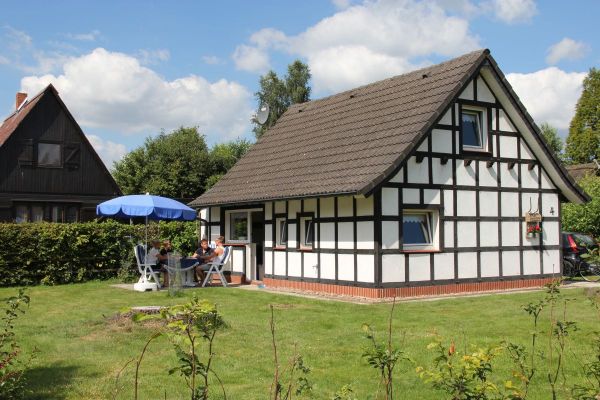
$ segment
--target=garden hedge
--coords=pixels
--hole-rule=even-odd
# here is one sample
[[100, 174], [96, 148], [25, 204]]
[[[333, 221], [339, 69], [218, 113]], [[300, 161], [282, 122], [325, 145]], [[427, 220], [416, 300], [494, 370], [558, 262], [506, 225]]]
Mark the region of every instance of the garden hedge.
[[[135, 243], [143, 243], [145, 236], [145, 228], [143, 224], [130, 225], [111, 220], [100, 222], [76, 223], [69, 224], [51, 223], [0, 224], [0, 286], [71, 283], [116, 277], [120, 273], [135, 273], [136, 269], [132, 248]], [[149, 224], [148, 239], [171, 239], [175, 248], [185, 254], [192, 252], [197, 246], [197, 222], [161, 222]]]

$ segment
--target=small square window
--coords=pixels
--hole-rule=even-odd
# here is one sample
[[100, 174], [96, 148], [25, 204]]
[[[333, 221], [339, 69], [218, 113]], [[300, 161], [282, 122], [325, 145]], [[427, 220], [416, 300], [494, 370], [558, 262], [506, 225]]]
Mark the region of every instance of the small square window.
[[285, 218], [277, 218], [276, 221], [276, 246], [279, 247], [285, 247], [287, 244], [287, 223]]
[[437, 230], [439, 215], [437, 211], [413, 211], [407, 210], [403, 212], [403, 248], [409, 250], [431, 250], [436, 249], [439, 242], [437, 235]]
[[246, 241], [248, 238], [248, 213], [244, 211], [245, 212], [233, 212], [229, 214], [229, 240], [240, 241]]
[[38, 143], [38, 150], [37, 165], [44, 167], [61, 167], [61, 144], [43, 143]]
[[312, 216], [300, 217], [300, 236], [301, 240], [300, 245], [305, 248], [312, 248], [314, 240], [314, 225]]
[[461, 135], [463, 148], [466, 148], [470, 150], [484, 150], [486, 147], [486, 139], [487, 131], [485, 123], [486, 119], [486, 115], [484, 110], [467, 109], [463, 109], [461, 113]]

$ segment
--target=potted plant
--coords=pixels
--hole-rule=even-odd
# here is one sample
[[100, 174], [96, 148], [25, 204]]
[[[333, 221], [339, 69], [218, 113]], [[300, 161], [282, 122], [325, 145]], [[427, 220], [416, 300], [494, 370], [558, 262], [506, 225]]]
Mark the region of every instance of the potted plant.
[[528, 225], [527, 230], [527, 236], [530, 237], [536, 237], [540, 232], [541, 234], [541, 226], [538, 224], [531, 224], [533, 225]]

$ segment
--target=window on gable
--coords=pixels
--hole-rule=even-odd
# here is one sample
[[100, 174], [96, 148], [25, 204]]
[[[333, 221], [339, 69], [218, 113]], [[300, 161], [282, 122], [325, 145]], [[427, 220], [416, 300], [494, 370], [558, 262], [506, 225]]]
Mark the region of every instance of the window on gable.
[[305, 216], [300, 218], [300, 236], [301, 240], [300, 243], [301, 247], [306, 248], [312, 248], [314, 241], [314, 225], [312, 216]]
[[432, 250], [437, 249], [439, 240], [437, 236], [439, 215], [438, 211], [420, 210], [405, 210], [403, 213], [403, 248], [407, 250]]
[[61, 167], [62, 163], [61, 150], [61, 145], [52, 143], [43, 143], [38, 143], [37, 165], [41, 167]]
[[287, 226], [286, 219], [284, 218], [277, 218], [276, 221], [276, 246], [279, 247], [285, 247], [287, 244]]
[[461, 135], [463, 148], [470, 150], [485, 150], [486, 146], [486, 138], [487, 134], [486, 123], [486, 114], [484, 109], [475, 109], [463, 108], [461, 114]]

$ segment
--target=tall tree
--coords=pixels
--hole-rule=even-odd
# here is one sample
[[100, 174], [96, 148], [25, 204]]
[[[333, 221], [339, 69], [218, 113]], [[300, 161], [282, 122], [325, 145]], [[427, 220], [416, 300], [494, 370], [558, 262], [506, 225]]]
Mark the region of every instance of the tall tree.
[[260, 77], [260, 89], [255, 95], [259, 104], [269, 104], [269, 116], [267, 122], [261, 125], [254, 121], [253, 131], [257, 139], [261, 137], [267, 129], [273, 126], [281, 115], [285, 112], [290, 105], [309, 101], [311, 89], [309, 85], [311, 74], [308, 66], [299, 60], [295, 60], [294, 62], [288, 65], [287, 73], [282, 81], [273, 70]]
[[566, 143], [566, 157], [573, 163], [584, 163], [589, 162], [598, 156], [600, 148], [600, 70], [592, 67], [583, 82], [583, 91], [576, 105], [576, 112], [571, 122], [569, 133]]
[[563, 142], [558, 134], [558, 130], [556, 128], [545, 122], [541, 124], [540, 128], [542, 135], [546, 142], [549, 147], [557, 157], [557, 158], [562, 160], [563, 156], [562, 152], [563, 150]]
[[223, 175], [248, 151], [252, 144], [251, 142], [245, 139], [237, 139], [237, 140], [225, 143], [214, 145], [209, 152], [209, 156], [211, 163], [211, 171], [212, 175], [208, 178], [205, 187], [208, 189], [218, 182]]

